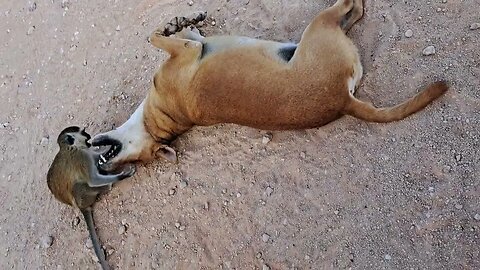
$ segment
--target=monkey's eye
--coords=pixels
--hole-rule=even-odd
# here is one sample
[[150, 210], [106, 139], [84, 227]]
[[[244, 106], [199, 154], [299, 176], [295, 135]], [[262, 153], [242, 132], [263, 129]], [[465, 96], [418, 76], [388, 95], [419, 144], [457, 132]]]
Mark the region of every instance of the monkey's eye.
[[67, 135], [66, 140], [69, 145], [73, 145], [75, 141], [74, 137], [70, 135]]

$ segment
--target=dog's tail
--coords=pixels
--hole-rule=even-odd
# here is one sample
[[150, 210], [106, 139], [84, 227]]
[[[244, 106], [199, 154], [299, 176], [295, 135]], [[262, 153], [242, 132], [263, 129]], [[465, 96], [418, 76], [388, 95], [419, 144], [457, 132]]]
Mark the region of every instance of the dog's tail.
[[349, 102], [342, 113], [353, 116], [360, 119], [371, 122], [380, 122], [380, 123], [396, 121], [403, 119], [427, 106], [431, 102], [444, 94], [448, 89], [448, 84], [444, 81], [439, 81], [430, 85], [425, 89], [413, 97], [394, 107], [381, 108], [377, 108], [365, 102], [359, 100], [352, 96]]

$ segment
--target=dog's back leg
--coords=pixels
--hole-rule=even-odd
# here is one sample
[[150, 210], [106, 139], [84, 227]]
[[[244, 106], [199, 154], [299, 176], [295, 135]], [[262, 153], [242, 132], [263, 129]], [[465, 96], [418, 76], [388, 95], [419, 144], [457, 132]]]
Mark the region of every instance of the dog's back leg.
[[150, 36], [149, 40], [152, 45], [165, 51], [170, 54], [171, 58], [180, 57], [184, 57], [188, 58], [195, 59], [199, 58], [202, 52], [202, 43], [197, 41], [163, 36], [161, 32], [157, 31]]
[[354, 6], [354, 0], [338, 0], [334, 5], [320, 12], [308, 26], [305, 30], [302, 36], [301, 42], [305, 41], [308, 43], [311, 37], [317, 38], [320, 29], [325, 28], [334, 28], [339, 27], [342, 20], [347, 13], [351, 11]]
[[345, 15], [342, 21], [341, 26], [345, 33], [348, 32], [355, 22], [357, 22], [363, 15], [363, 0], [354, 0], [354, 4], [353, 7], [349, 13]]

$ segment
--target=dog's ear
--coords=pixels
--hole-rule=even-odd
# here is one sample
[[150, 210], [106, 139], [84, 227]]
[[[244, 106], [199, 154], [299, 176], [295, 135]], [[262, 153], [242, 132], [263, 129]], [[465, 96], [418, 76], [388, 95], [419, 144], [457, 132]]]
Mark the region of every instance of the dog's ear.
[[176, 151], [172, 148], [168, 146], [164, 145], [163, 145], [157, 150], [156, 155], [157, 157], [161, 157], [165, 159], [170, 162], [175, 163], [177, 162], [177, 156]]

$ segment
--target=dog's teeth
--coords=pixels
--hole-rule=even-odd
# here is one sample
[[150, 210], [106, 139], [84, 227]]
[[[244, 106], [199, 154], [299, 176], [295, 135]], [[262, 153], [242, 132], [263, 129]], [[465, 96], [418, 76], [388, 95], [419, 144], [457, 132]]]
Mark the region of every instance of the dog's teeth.
[[105, 157], [102, 155], [100, 155], [100, 158], [103, 164], [104, 163], [107, 161]]

